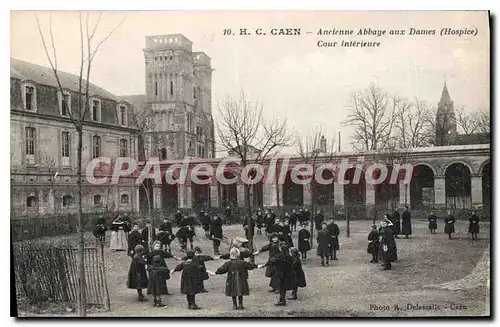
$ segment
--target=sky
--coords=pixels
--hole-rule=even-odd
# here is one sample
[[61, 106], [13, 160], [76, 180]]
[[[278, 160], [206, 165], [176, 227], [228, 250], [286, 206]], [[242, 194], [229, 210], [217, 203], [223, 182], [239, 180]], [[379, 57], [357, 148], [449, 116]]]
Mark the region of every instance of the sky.
[[[290, 128], [304, 136], [321, 127], [329, 140], [341, 133], [341, 151], [352, 151], [349, 138], [353, 129], [342, 124], [349, 113], [347, 106], [351, 91], [366, 89], [372, 82], [388, 93], [412, 100], [416, 98], [437, 106], [445, 80], [455, 106], [473, 110], [490, 108], [490, 53], [488, 16], [486, 12], [437, 12], [351, 12], [317, 11], [225, 11], [171, 11], [117, 12], [109, 11], [102, 15], [96, 39], [101, 39], [123, 20], [119, 27], [103, 45], [95, 57], [90, 80], [116, 95], [144, 94], [144, 49], [146, 36], [181, 33], [193, 42], [193, 51], [202, 51], [212, 58], [212, 113], [217, 121], [217, 103], [227, 96], [236, 96], [243, 89], [249, 99], [263, 103], [266, 118], [287, 119]], [[11, 12], [11, 57], [48, 66], [48, 62], [39, 35], [34, 12]], [[51, 18], [60, 70], [78, 74], [80, 50], [78, 14], [74, 12], [51, 12]], [[320, 36], [316, 34], [319, 29], [353, 29], [355, 34], [361, 29], [436, 29], [436, 33], [447, 27], [454, 29], [477, 28], [477, 35], [453, 36]], [[223, 35], [223, 29], [230, 29], [236, 33], [242, 27], [251, 32], [258, 28], [269, 34], [272, 28], [301, 28], [301, 36]], [[352, 40], [381, 41], [380, 48], [317, 47], [318, 40], [331, 41]], [[38, 12], [43, 32], [48, 33], [49, 12]], [[91, 22], [95, 22], [97, 13], [90, 13]], [[293, 153], [293, 147], [286, 150]]]

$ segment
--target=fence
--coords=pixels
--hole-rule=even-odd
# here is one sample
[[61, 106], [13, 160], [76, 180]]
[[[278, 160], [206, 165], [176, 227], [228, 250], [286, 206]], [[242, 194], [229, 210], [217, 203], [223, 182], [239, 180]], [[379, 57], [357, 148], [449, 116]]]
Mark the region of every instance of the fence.
[[[24, 298], [33, 303], [38, 303], [46, 301], [78, 303], [78, 249], [72, 248], [57, 248], [49, 245], [13, 244], [13, 250], [16, 292], [16, 298], [19, 300]], [[85, 248], [84, 253], [86, 301], [88, 305], [94, 305], [103, 306], [109, 310], [109, 296], [106, 283], [103, 259], [97, 248]]]

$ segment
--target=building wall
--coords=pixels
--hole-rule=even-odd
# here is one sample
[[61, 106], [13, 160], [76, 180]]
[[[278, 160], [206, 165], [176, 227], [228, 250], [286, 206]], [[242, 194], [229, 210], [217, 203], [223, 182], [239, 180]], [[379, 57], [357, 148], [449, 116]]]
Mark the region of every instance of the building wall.
[[[69, 118], [61, 116], [61, 98], [57, 88], [38, 84], [30, 80], [24, 81], [11, 77], [11, 115], [10, 119], [11, 141], [11, 208], [14, 216], [53, 214], [76, 212], [77, 180], [77, 132]], [[121, 126], [118, 117], [118, 109], [121, 104], [127, 106], [128, 122], [134, 108], [129, 104], [95, 96], [101, 103], [101, 122], [91, 122], [89, 113], [83, 128], [83, 139], [82, 167], [84, 176], [87, 164], [92, 160], [92, 137], [97, 134], [101, 139], [101, 157], [115, 158], [120, 156], [120, 139], [126, 139], [128, 144], [128, 155], [137, 158], [137, 132], [128, 126]], [[136, 188], [133, 179], [123, 179], [118, 186], [106, 186], [90, 185], [87, 179], [83, 178], [82, 183], [83, 187], [82, 200], [84, 212], [101, 211], [111, 209], [127, 211], [134, 210], [137, 205]], [[27, 82], [36, 88], [36, 110], [32, 111], [25, 110], [23, 90]], [[28, 162], [26, 154], [26, 127], [35, 128], [34, 162]], [[64, 165], [62, 158], [62, 132], [70, 132], [69, 165]], [[78, 116], [78, 94], [68, 91], [71, 95], [71, 110], [74, 116]], [[73, 196], [72, 204], [64, 205], [62, 200], [65, 195]], [[123, 194], [129, 195], [127, 203], [122, 203], [121, 198]], [[93, 203], [96, 195], [101, 195], [101, 203]], [[28, 197], [34, 197], [36, 201], [28, 203]]]
[[[145, 66], [145, 77], [147, 110], [151, 110], [154, 116], [152, 125], [146, 136], [146, 158], [161, 157], [161, 149], [166, 148], [167, 159], [182, 159], [186, 157], [201, 157], [209, 158], [214, 156], [213, 120], [211, 113], [211, 74], [210, 59], [206, 54], [198, 52], [192, 52], [192, 42], [181, 34], [146, 36], [146, 46], [144, 50]], [[196, 133], [197, 126], [202, 127], [205, 137], [199, 138]], [[203, 152], [198, 152], [198, 146], [203, 147]]]

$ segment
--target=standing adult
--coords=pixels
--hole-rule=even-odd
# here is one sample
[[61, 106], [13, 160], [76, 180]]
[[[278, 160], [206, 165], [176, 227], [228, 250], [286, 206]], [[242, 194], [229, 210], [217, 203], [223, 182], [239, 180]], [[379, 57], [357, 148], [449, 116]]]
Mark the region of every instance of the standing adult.
[[444, 221], [445, 224], [444, 231], [449, 237], [449, 239], [453, 239], [452, 238], [451, 234], [455, 233], [455, 229], [454, 225], [455, 221], [456, 221], [454, 217], [451, 213], [451, 211], [448, 211], [448, 214]]
[[316, 214], [314, 218], [315, 227], [316, 231], [318, 231], [322, 229], [322, 223], [324, 219], [324, 217], [321, 211], [321, 210], [318, 209]]
[[379, 236], [380, 248], [382, 254], [382, 258], [384, 262], [384, 266], [383, 270], [391, 270], [392, 268], [391, 262], [393, 261], [393, 253], [395, 245], [395, 241], [392, 229], [388, 226], [387, 221], [383, 220], [381, 223], [381, 228], [379, 232]]
[[296, 231], [297, 224], [298, 218], [298, 216], [295, 209], [293, 209], [289, 219], [291, 228], [292, 231]]
[[398, 236], [401, 232], [401, 226], [399, 209], [397, 207], [393, 212], [391, 221], [393, 225], [393, 230], [395, 238], [397, 239], [400, 237]]
[[329, 249], [330, 260], [338, 260], [336, 254], [339, 249], [339, 240], [338, 238], [340, 233], [338, 225], [335, 223], [333, 215], [332, 215], [327, 226], [328, 231], [329, 230], [331, 238], [330, 248]]
[[412, 235], [411, 216], [411, 213], [408, 206], [405, 206], [404, 213], [403, 211], [402, 218], [402, 229], [401, 233], [404, 235], [405, 235], [406, 240], [409, 236], [410, 235]]
[[468, 230], [472, 237], [472, 240], [478, 240], [477, 235], [479, 232], [479, 217], [477, 216], [475, 211], [472, 211], [471, 215], [469, 219], [469, 228]]
[[156, 231], [154, 227], [152, 226], [151, 222], [148, 218], [145, 222], [145, 225], [141, 232], [141, 235], [145, 254], [147, 255], [150, 249], [150, 239], [151, 241], [155, 240], [156, 236]]
[[212, 222], [209, 214], [204, 212], [202, 209], [200, 212], [200, 221], [202, 225], [202, 227], [205, 233], [205, 237], [209, 238], [210, 236], [210, 230], [211, 224]]
[[124, 229], [125, 227], [125, 222], [122, 221], [120, 215], [118, 215], [113, 221], [111, 224], [111, 230], [110, 249], [116, 251], [126, 251], [127, 249], [127, 237]]
[[178, 228], [182, 225], [181, 224], [183, 217], [182, 212], [181, 214], [180, 210], [177, 210], [176, 214], [175, 215], [175, 219], [176, 225]]

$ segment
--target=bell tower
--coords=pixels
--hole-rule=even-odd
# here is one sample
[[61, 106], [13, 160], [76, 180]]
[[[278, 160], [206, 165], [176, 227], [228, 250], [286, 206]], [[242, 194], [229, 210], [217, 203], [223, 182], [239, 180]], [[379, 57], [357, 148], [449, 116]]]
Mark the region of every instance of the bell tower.
[[436, 135], [435, 146], [441, 146], [453, 144], [454, 141], [457, 134], [457, 128], [456, 119], [454, 111], [454, 106], [448, 91], [448, 89], [445, 81], [438, 106], [436, 117]]
[[[146, 45], [144, 49], [145, 65], [145, 96], [152, 123], [148, 132], [149, 137], [146, 143], [147, 157], [157, 157], [161, 160], [174, 159], [182, 159], [186, 157], [209, 157], [207, 151], [197, 151], [198, 148], [212, 148], [214, 144], [213, 137], [202, 137], [203, 132], [211, 130], [204, 126], [213, 124], [211, 113], [211, 73], [210, 58], [201, 52], [192, 53], [192, 42], [181, 34], [146, 36]], [[204, 67], [204, 71], [210, 73], [205, 75], [198, 73], [200, 65]]]

